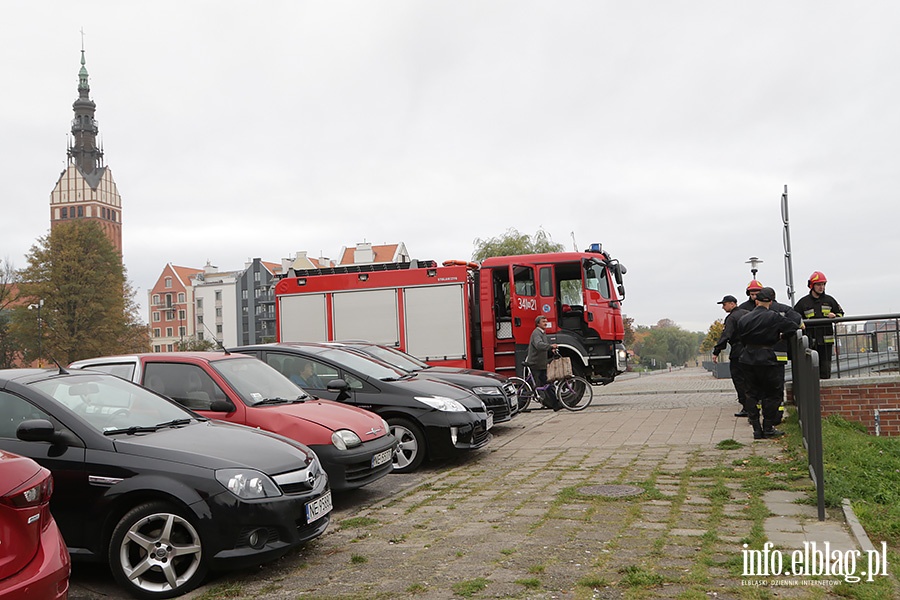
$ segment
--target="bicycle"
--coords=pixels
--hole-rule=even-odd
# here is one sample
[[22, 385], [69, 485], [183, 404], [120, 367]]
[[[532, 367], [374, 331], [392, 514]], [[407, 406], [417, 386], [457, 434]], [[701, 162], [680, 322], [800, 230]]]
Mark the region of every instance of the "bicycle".
[[508, 380], [516, 389], [519, 411], [525, 411], [532, 401], [544, 406], [544, 401], [547, 389], [552, 385], [557, 398], [561, 403], [562, 407], [571, 411], [579, 411], [588, 407], [591, 403], [593, 396], [593, 390], [591, 384], [585, 378], [573, 375], [560, 380], [554, 381], [542, 386], [537, 386], [536, 382], [530, 368], [525, 364], [523, 374], [525, 378], [515, 377], [509, 377]]

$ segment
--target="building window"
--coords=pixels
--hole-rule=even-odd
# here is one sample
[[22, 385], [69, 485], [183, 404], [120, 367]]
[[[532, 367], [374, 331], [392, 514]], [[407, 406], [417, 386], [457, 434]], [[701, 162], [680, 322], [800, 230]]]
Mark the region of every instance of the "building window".
[[242, 298], [243, 300], [247, 300], [248, 298], [248, 291], [247, 289], [243, 289], [242, 292]]
[[173, 328], [171, 327], [167, 327], [166, 330], [166, 337], [173, 337]]
[[82, 218], [84, 215], [84, 207], [82, 206], [78, 206], [77, 209], [77, 214], [79, 218]]
[[154, 311], [152, 314], [152, 321], [154, 322], [158, 322], [160, 319], [160, 312], [158, 311]]
[[184, 303], [185, 301], [185, 293], [181, 292], [179, 293], [178, 294], [178, 302], [180, 303]]
[[67, 207], [63, 207], [61, 210], [61, 218], [63, 219], [67, 219], [68, 217], [68, 209]]
[[153, 331], [153, 337], [156, 338], [160, 337], [160, 331], [162, 331], [158, 328], [154, 328]]
[[170, 289], [172, 286], [172, 278], [170, 277], [166, 277], [165, 280], [165, 287], [166, 289]]
[[185, 310], [179, 310], [178, 313], [179, 317], [179, 321], [184, 321], [186, 318], [186, 314]]
[[222, 308], [216, 308], [216, 317], [221, 317], [222, 315]]
[[203, 299], [201, 298], [197, 298], [196, 301], [196, 306], [198, 310], [202, 310], [203, 306]]
[[203, 341], [204, 339], [204, 335], [202, 331], [199, 331], [197, 334], [197, 338], [199, 341]]
[[180, 326], [179, 329], [179, 337], [183, 337], [182, 338], [186, 335], [186, 329], [184, 326]]
[[172, 344], [168, 344], [167, 347], [167, 351], [169, 352], [173, 352], [173, 346]]
[[221, 334], [223, 330], [223, 326], [220, 324], [219, 323], [216, 327], [216, 332], [217, 334]]
[[152, 297], [152, 304], [154, 305], [158, 305], [160, 302], [160, 297], [158, 294], [154, 294]]
[[260, 273], [259, 271], [255, 271], [253, 274], [254, 282], [257, 282], [257, 284], [260, 280]]
[[216, 290], [215, 293], [215, 298], [216, 302], [220, 302], [222, 299], [222, 297], [221, 290]]
[[172, 294], [168, 293], [167, 293], [165, 298], [166, 304], [165, 302], [166, 307], [167, 307], [171, 308], [173, 304], [172, 299]]
[[158, 353], [161, 352], [161, 346], [159, 345], [154, 345], [153, 348], [154, 348], [154, 352]]
[[175, 311], [173, 310], [170, 310], [166, 311], [166, 320], [169, 321], [173, 321], [175, 318]]
[[198, 315], [197, 318], [198, 323], [203, 324], [203, 315]]

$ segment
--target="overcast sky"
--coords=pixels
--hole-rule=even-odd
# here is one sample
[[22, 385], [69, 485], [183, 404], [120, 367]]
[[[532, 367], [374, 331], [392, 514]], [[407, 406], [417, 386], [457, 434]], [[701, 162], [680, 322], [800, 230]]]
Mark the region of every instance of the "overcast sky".
[[387, 1], [58, 2], [6, 0], [0, 42], [0, 200], [0, 256], [23, 268], [30, 246], [49, 231], [49, 195], [66, 163], [66, 146], [77, 89], [82, 27], [91, 89], [107, 161], [122, 195], [124, 260], [141, 305], [166, 263], [202, 268], [208, 260], [223, 270], [241, 269], [249, 257], [277, 261], [298, 251], [335, 258], [343, 245], [405, 242], [413, 258], [469, 259], [476, 239], [499, 235], [511, 227], [530, 234], [542, 228], [568, 249], [598, 242], [627, 266], [625, 313], [647, 326], [667, 317], [688, 330], [704, 331], [723, 313], [716, 303], [725, 293], [743, 297], [751, 255], [764, 259], [758, 277], [786, 300], [780, 195], [788, 185], [795, 286], [799, 298], [813, 269], [822, 271], [849, 316], [900, 312], [900, 278], [894, 264], [900, 253], [900, 42], [900, 3], [815, 1], [545, 2], [471, 0]]

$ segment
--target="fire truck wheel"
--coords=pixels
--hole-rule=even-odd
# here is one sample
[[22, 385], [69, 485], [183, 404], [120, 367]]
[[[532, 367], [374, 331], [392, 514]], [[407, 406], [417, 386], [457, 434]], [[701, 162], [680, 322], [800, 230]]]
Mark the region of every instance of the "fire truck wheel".
[[393, 457], [393, 473], [405, 473], [413, 471], [424, 461], [426, 447], [424, 435], [421, 428], [410, 420], [399, 418], [389, 418], [388, 422], [391, 434], [397, 438], [398, 444]]

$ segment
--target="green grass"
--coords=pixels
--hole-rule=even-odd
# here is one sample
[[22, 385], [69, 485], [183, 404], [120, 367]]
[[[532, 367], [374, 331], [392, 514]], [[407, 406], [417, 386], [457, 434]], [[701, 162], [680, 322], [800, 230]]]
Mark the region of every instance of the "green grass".
[[480, 577], [475, 579], [456, 583], [452, 585], [452, 589], [455, 594], [465, 597], [470, 597], [486, 588], [490, 581], [482, 577]]

